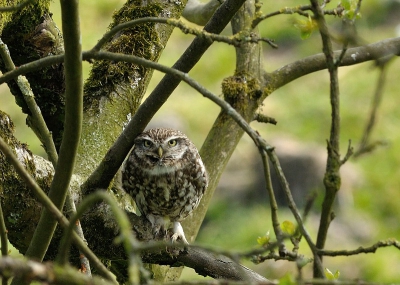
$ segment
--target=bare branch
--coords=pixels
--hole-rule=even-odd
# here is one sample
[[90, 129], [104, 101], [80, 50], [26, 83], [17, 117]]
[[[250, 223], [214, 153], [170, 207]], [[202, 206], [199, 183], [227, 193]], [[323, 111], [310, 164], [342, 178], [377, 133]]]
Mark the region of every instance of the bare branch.
[[174, 256], [165, 252], [160, 254], [160, 252], [146, 253], [143, 257], [143, 262], [156, 262], [159, 264], [175, 266], [180, 266], [184, 265], [193, 268], [199, 275], [208, 276], [218, 279], [233, 280], [251, 282], [268, 282], [268, 279], [267, 279], [248, 268], [225, 256], [217, 253], [212, 250], [206, 250], [197, 246], [190, 246], [185, 250], [180, 252]]
[[[58, 156], [57, 152], [51, 133], [47, 127], [46, 123], [43, 117], [40, 109], [35, 100], [34, 95], [30, 87], [28, 80], [23, 76], [19, 76], [15, 79], [20, 89], [32, 115], [32, 121], [31, 125], [35, 124], [35, 130], [38, 132], [37, 135], [40, 140], [43, 144], [46, 152], [50, 161], [51, 161], [54, 167], [57, 164]], [[7, 69], [10, 70], [14, 70], [15, 66], [9, 53], [7, 46], [0, 40], [0, 54]]]
[[277, 174], [278, 174], [278, 178], [287, 200], [289, 208], [297, 222], [301, 234], [305, 239], [312, 252], [315, 259], [314, 260], [318, 267], [322, 267], [322, 263], [320, 258], [318, 256], [317, 248], [312, 239], [310, 235], [305, 227], [304, 222], [298, 209], [295, 203], [292, 195], [287, 181], [284, 174], [278, 158], [274, 149], [271, 147], [267, 149], [268, 156], [271, 162], [274, 167]]
[[385, 63], [378, 66], [380, 71], [378, 79], [370, 109], [368, 121], [365, 127], [360, 144], [354, 156], [357, 157], [368, 152], [369, 152], [379, 145], [375, 143], [370, 144], [370, 137], [373, 129], [376, 123], [376, 119], [378, 110], [383, 96], [383, 91], [386, 80], [387, 68]]
[[320, 255], [331, 256], [346, 256], [357, 255], [363, 253], [375, 253], [378, 249], [392, 246], [400, 250], [400, 242], [394, 239], [389, 239], [385, 240], [379, 241], [371, 246], [367, 247], [360, 247], [356, 249], [352, 250], [319, 250]]
[[[311, 15], [308, 13], [304, 11], [311, 11], [311, 5], [299, 5], [301, 6], [291, 7], [286, 7], [274, 12], [258, 17], [253, 20], [252, 26], [253, 28], [257, 26], [260, 22], [266, 19], [270, 18], [274, 16], [286, 14], [298, 14], [302, 16], [308, 17]], [[341, 16], [341, 15], [344, 10], [343, 8], [339, 6], [335, 9], [331, 10], [324, 10], [324, 14], [327, 15]]]
[[[340, 175], [339, 171], [341, 163], [340, 158], [340, 113], [338, 71], [338, 67], [335, 61], [332, 44], [322, 8], [317, 0], [310, 0], [315, 20], [317, 21], [321, 37], [323, 47], [322, 47], [330, 77], [330, 93], [331, 115], [331, 120], [330, 137], [328, 143], [328, 156], [325, 175], [323, 180], [325, 188], [325, 194], [323, 202], [320, 223], [317, 236], [316, 247], [320, 249], [324, 248], [328, 231], [332, 217], [332, 208], [336, 195], [336, 194], [340, 187]], [[314, 277], [319, 278], [325, 278], [324, 271], [319, 262], [314, 262]], [[314, 255], [315, 260], [322, 259], [320, 255]]]
[[266, 116], [260, 113], [257, 113], [256, 115], [255, 113], [254, 120], [261, 123], [266, 123], [276, 125], [277, 123], [276, 119], [271, 117]]
[[286, 249], [284, 243], [283, 244], [284, 235], [282, 231], [281, 226], [278, 219], [278, 207], [272, 185], [271, 179], [268, 159], [266, 151], [264, 148], [258, 148], [262, 159], [264, 171], [264, 176], [266, 183], [266, 188], [269, 198], [270, 202], [271, 218], [273, 227], [277, 240], [279, 244], [279, 251], [282, 255], [286, 255]]
[[[307, 57], [284, 66], [270, 73], [266, 73], [265, 76], [266, 82], [270, 82], [272, 90], [277, 89], [302, 76], [318, 71], [326, 69], [327, 65], [325, 55], [322, 53]], [[340, 62], [340, 66], [348, 66], [357, 64], [368, 61], [386, 57], [400, 56], [400, 37], [396, 38], [386, 39], [375, 43], [348, 49]], [[341, 51], [334, 51], [334, 58], [336, 58], [340, 55]]]
[[[69, 184], [73, 171], [81, 131], [83, 103], [83, 85], [82, 68], [81, 45], [81, 39], [79, 23], [78, 1], [61, 1], [65, 54], [65, 61], [64, 65], [65, 73], [65, 84], [66, 88], [65, 93], [66, 100], [65, 111], [66, 115], [62, 142], [60, 148], [60, 153], [54, 176], [48, 196], [58, 209], [62, 209], [68, 192]], [[26, 253], [26, 257], [33, 257], [42, 260], [47, 250], [54, 232], [56, 228], [57, 222], [46, 207], [42, 213], [29, 247]]]

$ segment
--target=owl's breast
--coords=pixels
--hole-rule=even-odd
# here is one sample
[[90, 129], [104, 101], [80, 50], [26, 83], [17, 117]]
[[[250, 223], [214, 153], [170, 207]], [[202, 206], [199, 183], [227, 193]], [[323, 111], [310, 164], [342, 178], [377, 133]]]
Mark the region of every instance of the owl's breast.
[[143, 177], [134, 183], [135, 186], [132, 192], [138, 207], [143, 214], [147, 215], [149, 214], [168, 217], [173, 221], [178, 221], [183, 219], [191, 213], [197, 206], [201, 198], [204, 191], [194, 177], [186, 175], [184, 171], [175, 171], [177, 172], [160, 175], [148, 176]]

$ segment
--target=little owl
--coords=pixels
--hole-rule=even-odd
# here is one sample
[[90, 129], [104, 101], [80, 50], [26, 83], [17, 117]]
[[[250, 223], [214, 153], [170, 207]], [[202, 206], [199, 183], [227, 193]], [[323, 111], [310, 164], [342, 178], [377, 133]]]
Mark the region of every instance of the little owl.
[[172, 242], [180, 238], [184, 243], [188, 243], [186, 239], [180, 222], [196, 209], [208, 184], [208, 177], [202, 160], [194, 144], [182, 133], [176, 130], [161, 128], [146, 130], [135, 139], [133, 148], [125, 164], [122, 175], [122, 183], [124, 190], [133, 197], [140, 213], [146, 217], [152, 225], [153, 233], [158, 234], [161, 230], [166, 232], [172, 223]]

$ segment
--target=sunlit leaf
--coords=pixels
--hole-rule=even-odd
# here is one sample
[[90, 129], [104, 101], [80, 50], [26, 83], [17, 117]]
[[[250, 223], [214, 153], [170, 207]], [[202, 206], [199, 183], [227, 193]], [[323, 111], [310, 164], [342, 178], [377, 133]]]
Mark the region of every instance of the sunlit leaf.
[[341, 3], [342, 7], [346, 10], [350, 10], [351, 8], [351, 1], [349, 0], [342, 0]]
[[307, 39], [317, 27], [318, 26], [316, 21], [310, 16], [306, 19], [298, 19], [294, 24], [295, 27], [300, 30], [301, 38], [303, 39]]
[[358, 12], [356, 13], [358, 2], [358, 0], [342, 0], [341, 3], [341, 5], [344, 9], [343, 15], [350, 19], [352, 19], [357, 18], [355, 19], [361, 18], [361, 14]]
[[281, 278], [279, 280], [279, 285], [293, 285], [297, 284], [294, 279], [292, 275], [288, 274], [285, 275]]
[[281, 227], [282, 231], [286, 234], [291, 236], [295, 234], [296, 230], [296, 228], [295, 224], [289, 221], [284, 221], [283, 223], [282, 221]]
[[335, 270], [337, 271], [333, 274], [328, 268], [325, 268], [325, 275], [328, 280], [337, 280], [339, 278], [340, 274], [339, 270]]
[[268, 245], [268, 244], [270, 240], [269, 230], [265, 235], [257, 238], [257, 243], [262, 246], [264, 246]]

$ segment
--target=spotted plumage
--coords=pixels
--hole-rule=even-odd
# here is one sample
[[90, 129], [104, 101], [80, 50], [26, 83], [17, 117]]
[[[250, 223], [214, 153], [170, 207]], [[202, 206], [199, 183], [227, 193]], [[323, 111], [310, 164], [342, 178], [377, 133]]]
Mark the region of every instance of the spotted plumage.
[[206, 170], [195, 146], [185, 135], [177, 130], [159, 128], [145, 131], [135, 139], [134, 146], [125, 164], [122, 175], [122, 186], [134, 199], [139, 210], [152, 224], [154, 233], [158, 234], [162, 230], [166, 231], [172, 222], [173, 228], [173, 240], [181, 239], [187, 244], [180, 222], [188, 216], [198, 205], [208, 183]]

